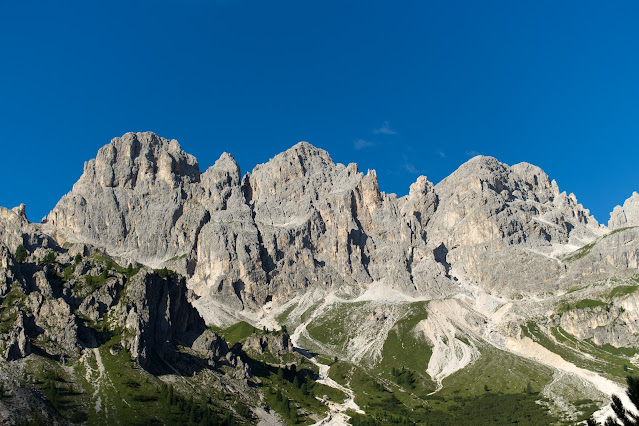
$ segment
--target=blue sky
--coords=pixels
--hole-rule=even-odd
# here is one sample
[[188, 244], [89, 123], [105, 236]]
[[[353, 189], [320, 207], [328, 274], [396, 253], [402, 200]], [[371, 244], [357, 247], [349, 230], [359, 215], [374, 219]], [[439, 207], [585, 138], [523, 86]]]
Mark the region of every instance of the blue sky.
[[128, 131], [150, 131], [179, 140], [184, 150], [196, 156], [203, 171], [225, 151], [232, 152], [244, 173], [303, 139], [327, 150], [337, 163], [359, 162], [360, 170], [377, 169], [381, 190], [404, 195], [420, 173], [437, 183], [476, 153], [491, 155], [508, 164], [526, 161], [542, 167], [566, 192], [571, 192], [605, 224], [611, 209], [639, 189], [638, 153], [639, 121], [639, 2], [591, 1], [378, 2], [374, 1], [130, 1], [126, 2], [4, 1], [0, 4], [0, 121], [2, 152], [0, 205], [11, 207], [24, 201], [30, 221], [39, 221], [82, 174], [83, 164], [111, 139]]

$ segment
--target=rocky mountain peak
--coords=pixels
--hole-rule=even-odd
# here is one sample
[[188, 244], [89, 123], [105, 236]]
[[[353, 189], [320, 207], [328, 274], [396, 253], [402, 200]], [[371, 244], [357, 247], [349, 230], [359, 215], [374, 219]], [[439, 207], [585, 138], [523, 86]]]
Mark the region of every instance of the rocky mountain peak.
[[632, 196], [627, 199], [622, 206], [616, 206], [610, 214], [610, 219], [607, 226], [611, 229], [616, 229], [629, 226], [639, 226], [639, 193], [633, 192]]
[[[488, 156], [475, 156], [436, 186], [422, 176], [410, 187], [410, 194], [401, 198], [381, 192], [375, 171], [360, 172], [356, 164], [335, 164], [327, 152], [302, 141], [241, 177], [240, 168], [231, 155], [224, 152], [213, 166], [200, 175], [196, 159], [182, 151], [178, 144], [151, 133], [127, 133], [101, 149], [96, 159], [88, 162], [85, 174], [49, 215], [49, 223], [66, 239], [103, 247], [110, 254], [156, 267], [168, 266], [190, 277], [190, 284], [203, 301], [221, 299], [232, 305], [252, 310], [269, 300], [284, 302], [302, 288], [320, 283], [325, 286], [349, 284], [361, 289], [375, 282], [385, 282], [404, 293], [438, 295], [445, 294], [453, 264], [467, 264], [468, 274], [483, 280], [476, 261], [490, 244], [494, 252], [523, 245], [536, 248], [567, 243], [575, 235], [582, 241], [593, 241], [598, 224], [574, 198], [558, 191], [558, 187], [540, 168], [524, 162], [511, 167]], [[495, 257], [496, 261], [508, 258], [508, 252]]]
[[85, 170], [80, 182], [86, 184], [93, 183], [103, 187], [118, 187], [132, 189], [139, 184], [146, 186], [161, 183], [174, 187], [182, 181], [195, 182], [199, 180], [199, 166], [195, 158], [181, 150], [179, 143], [175, 140], [170, 140], [157, 136], [154, 132], [134, 133], [130, 132], [118, 138], [114, 138], [111, 142], [100, 149], [95, 159], [85, 163]]
[[289, 181], [306, 174], [312, 174], [334, 166], [334, 164], [328, 152], [317, 148], [307, 142], [302, 141], [285, 151], [277, 155], [268, 162], [255, 167], [252, 174], [257, 175], [266, 173], [273, 174], [283, 181]]
[[462, 246], [501, 240], [516, 243], [537, 241], [533, 244], [547, 244], [551, 242], [567, 242], [573, 232], [587, 239], [594, 239], [599, 226], [594, 217], [578, 203], [575, 197], [559, 193], [557, 185], [540, 168], [527, 163], [521, 163], [511, 167], [491, 157], [477, 156], [467, 162], [434, 187], [439, 199], [439, 207], [433, 217], [433, 222], [438, 225], [431, 230], [431, 234], [450, 244]]

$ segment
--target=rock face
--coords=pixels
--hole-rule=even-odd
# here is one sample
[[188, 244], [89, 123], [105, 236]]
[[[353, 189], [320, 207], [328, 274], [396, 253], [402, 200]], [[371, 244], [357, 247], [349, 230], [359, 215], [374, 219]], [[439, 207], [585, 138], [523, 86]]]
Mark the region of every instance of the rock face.
[[[64, 359], [77, 356], [86, 348], [92, 348], [105, 341], [101, 335], [106, 329], [123, 335], [123, 342], [133, 358], [144, 367], [149, 367], [151, 357], [173, 351], [175, 343], [189, 346], [205, 329], [204, 322], [196, 310], [187, 300], [186, 279], [171, 271], [163, 270], [156, 272], [148, 268], [120, 267], [102, 251], [92, 250], [82, 242], [68, 249], [58, 246], [55, 240], [44, 233], [43, 229], [50, 230], [50, 224], [37, 225], [27, 222], [23, 206], [12, 210], [0, 209], [0, 276], [3, 280], [0, 290], [0, 356], [7, 360], [23, 358], [31, 353], [33, 346], [53, 357]], [[27, 247], [26, 259], [20, 264], [12, 254], [20, 243]], [[189, 170], [185, 165], [176, 170]]]
[[489, 291], [510, 296], [558, 289], [563, 268], [547, 255], [557, 246], [571, 244], [579, 247], [605, 232], [573, 196], [560, 193], [557, 186], [540, 168], [524, 163], [510, 167], [490, 157], [476, 156], [435, 186], [422, 176], [411, 186], [409, 195], [401, 198], [380, 191], [375, 172], [361, 173], [354, 163], [347, 166], [333, 163], [328, 153], [303, 141], [242, 177], [238, 166], [230, 154], [223, 154], [209, 170], [201, 174], [196, 160], [182, 151], [176, 141], [169, 141], [150, 133], [128, 133], [99, 150], [97, 158], [86, 163], [83, 176], [47, 217], [47, 224], [63, 239], [103, 246], [109, 254], [157, 267], [164, 265], [187, 275], [194, 292], [205, 300], [218, 301], [235, 309], [256, 309], [271, 300], [284, 303], [310, 286], [343, 290], [357, 295], [376, 283], [415, 297], [447, 297], [457, 292], [457, 277], [486, 287]]
[[550, 179], [541, 169], [527, 163], [521, 163], [510, 167], [490, 157], [479, 156], [470, 160], [434, 188], [440, 202], [427, 227], [428, 241], [431, 246], [442, 244], [441, 250], [447, 252], [447, 262], [453, 266], [455, 275], [467, 281], [478, 283], [492, 292], [508, 297], [516, 297], [524, 294], [556, 291], [560, 285], [560, 277], [565, 269], [549, 255], [554, 247], [571, 244], [577, 247], [593, 240], [603, 232], [596, 220], [579, 204], [573, 194], [560, 193], [556, 183]]
[[581, 340], [590, 339], [597, 345], [609, 344], [615, 347], [639, 347], [639, 294], [634, 293], [628, 296], [607, 305], [572, 310], [562, 315], [559, 324], [562, 328]]
[[[578, 338], [615, 346], [638, 346], [639, 196], [637, 192], [611, 214], [610, 229], [599, 225], [573, 194], [565, 194], [540, 168], [524, 163], [508, 166], [491, 157], [475, 156], [436, 186], [421, 175], [403, 198], [380, 191], [375, 171], [360, 172], [356, 164], [335, 164], [327, 152], [302, 141], [243, 176], [232, 155], [225, 153], [203, 173], [194, 157], [182, 151], [178, 143], [147, 133], [127, 133], [99, 150], [96, 159], [86, 162], [82, 177], [39, 225], [27, 222], [24, 206], [0, 210], [0, 357], [11, 361], [43, 352], [57, 359], [85, 357], [107, 342], [112, 356], [124, 349], [146, 369], [180, 366], [191, 372], [208, 366], [242, 382], [252, 375], [246, 354], [280, 357], [293, 352], [293, 343], [338, 351], [353, 362], [371, 365], [383, 358], [388, 337], [411, 335], [416, 343], [434, 345], [426, 371], [437, 382], [481, 356], [474, 343], [482, 341], [507, 349], [529, 322], [562, 328]], [[206, 328], [205, 323], [222, 326], [241, 318], [260, 327], [295, 326], [292, 337], [281, 331], [256, 333], [230, 348], [223, 338]], [[26, 260], [15, 254], [19, 245], [26, 246]]]
[[249, 352], [254, 351], [260, 354], [264, 353], [266, 350], [275, 356], [281, 356], [285, 354], [293, 352], [293, 345], [287, 332], [277, 332], [275, 333], [270, 333], [259, 336], [256, 333], [248, 337], [243, 345], [243, 349]]
[[639, 193], [633, 192], [632, 196], [626, 200], [622, 206], [616, 206], [610, 215], [610, 219], [607, 226], [611, 229], [616, 229], [631, 226], [639, 226]]
[[152, 360], [152, 356], [166, 351], [169, 344], [175, 342], [189, 347], [205, 329], [204, 322], [195, 309], [186, 299], [186, 283], [184, 278], [173, 276], [168, 279], [164, 279], [152, 271], [142, 270], [131, 279], [126, 288], [126, 295], [114, 310], [114, 316], [119, 325], [125, 329], [124, 345], [135, 359], [144, 367], [149, 367]]
[[206, 210], [195, 197], [193, 187], [198, 185], [200, 177], [198, 164], [195, 158], [183, 152], [176, 140], [169, 141], [152, 133], [128, 133], [121, 138], [114, 138], [111, 143], [100, 149], [96, 158], [85, 163], [84, 173], [74, 186], [73, 191], [62, 198], [56, 207], [46, 218], [47, 222], [63, 232], [63, 236], [70, 241], [86, 243], [107, 248], [110, 253], [126, 258], [135, 259], [152, 266], [174, 257], [190, 252], [196, 241], [197, 232], [207, 216]]

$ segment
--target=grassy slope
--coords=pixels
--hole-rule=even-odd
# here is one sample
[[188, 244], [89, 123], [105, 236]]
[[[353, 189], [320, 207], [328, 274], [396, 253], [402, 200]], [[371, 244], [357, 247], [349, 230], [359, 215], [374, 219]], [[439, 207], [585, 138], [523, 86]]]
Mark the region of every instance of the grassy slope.
[[[352, 413], [354, 424], [374, 424], [398, 422], [403, 420], [425, 424], [458, 424], [476, 420], [479, 411], [483, 424], [501, 424], [506, 419], [523, 424], [549, 424], [558, 420], [548, 414], [547, 410], [535, 402], [541, 397], [536, 393], [552, 379], [552, 371], [548, 368], [487, 345], [482, 346], [482, 358], [444, 381], [444, 389], [436, 394], [430, 395], [435, 389], [435, 384], [425, 372], [432, 353], [427, 341], [414, 331], [417, 324], [427, 317], [425, 301], [406, 305], [404, 314], [391, 330], [383, 347], [381, 358], [372, 371], [345, 361], [333, 362], [329, 374], [336, 381], [355, 390], [355, 401], [368, 415], [363, 416]], [[319, 317], [319, 322], [309, 325], [309, 332], [313, 338], [337, 347], [343, 347], [345, 338], [350, 336], [346, 327], [349, 318], [353, 317], [352, 309], [362, 309], [362, 306], [335, 306]], [[398, 370], [406, 368], [412, 372], [413, 382], [400, 384], [398, 378], [390, 373], [393, 368]], [[526, 391], [528, 383], [532, 384], [532, 394]]]
[[631, 366], [630, 358], [639, 351], [633, 349], [615, 348], [609, 345], [599, 346], [591, 342], [579, 340], [559, 327], [553, 328], [549, 337], [540, 327], [532, 322], [521, 328], [524, 334], [546, 348], [579, 367], [596, 372], [621, 384], [625, 383], [625, 378], [629, 373], [628, 366]]

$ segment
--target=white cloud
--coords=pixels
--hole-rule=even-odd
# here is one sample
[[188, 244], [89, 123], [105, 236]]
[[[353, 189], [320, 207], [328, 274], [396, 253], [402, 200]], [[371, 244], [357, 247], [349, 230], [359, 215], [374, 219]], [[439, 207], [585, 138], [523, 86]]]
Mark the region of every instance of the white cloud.
[[374, 146], [376, 144], [375, 143], [362, 139], [358, 139], [353, 142], [354, 149], [359, 150]]
[[373, 133], [378, 134], [392, 135], [396, 135], [397, 133], [396, 131], [390, 128], [389, 123], [388, 121], [384, 121], [383, 125], [380, 128], [373, 130]]
[[481, 154], [478, 152], [474, 150], [469, 150], [471, 151], [466, 151], [466, 155], [469, 157], [474, 157]]
[[440, 151], [438, 153], [440, 157], [441, 158], [445, 158], [446, 156], [446, 154], [444, 152]]

